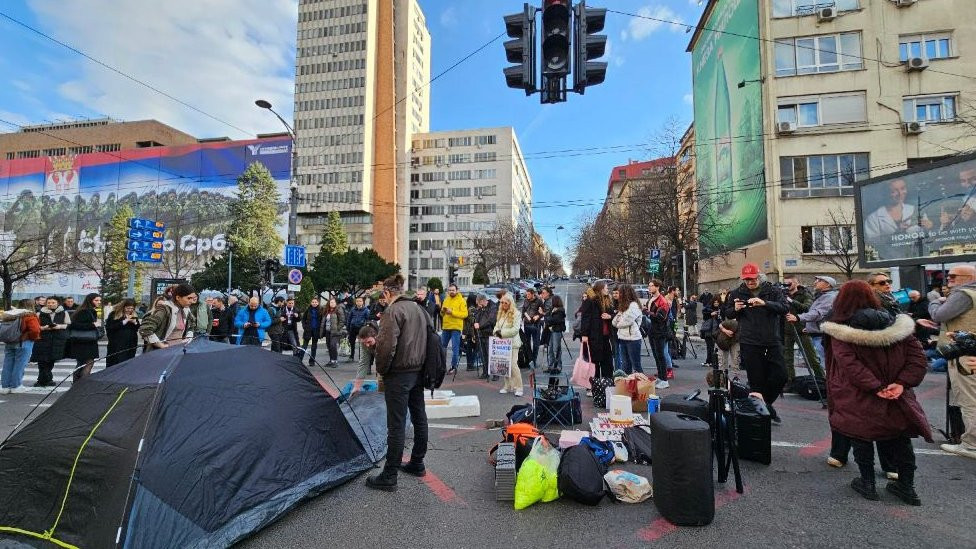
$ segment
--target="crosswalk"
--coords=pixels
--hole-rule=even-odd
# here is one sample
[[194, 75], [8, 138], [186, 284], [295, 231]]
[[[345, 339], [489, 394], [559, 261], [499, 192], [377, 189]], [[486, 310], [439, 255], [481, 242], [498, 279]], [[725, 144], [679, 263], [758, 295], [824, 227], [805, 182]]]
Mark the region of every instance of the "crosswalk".
[[[53, 387], [34, 388], [33, 386], [39, 376], [39, 371], [36, 363], [29, 363], [24, 375], [23, 382], [24, 387], [31, 389], [28, 394], [45, 395], [53, 390], [56, 392], [65, 392], [70, 389], [73, 381], [73, 372], [76, 366], [76, 361], [72, 359], [67, 359], [55, 363], [55, 367], [53, 371], [54, 384], [62, 383], [57, 388]], [[97, 361], [92, 370], [92, 374], [105, 368], [103, 359], [102, 361]], [[5, 395], [6, 399], [13, 395]]]

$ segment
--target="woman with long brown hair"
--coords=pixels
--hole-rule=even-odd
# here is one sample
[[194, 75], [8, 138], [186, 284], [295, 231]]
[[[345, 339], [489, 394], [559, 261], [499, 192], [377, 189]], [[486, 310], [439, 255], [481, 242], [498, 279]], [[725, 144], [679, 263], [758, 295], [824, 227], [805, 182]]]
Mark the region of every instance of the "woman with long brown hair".
[[92, 293], [87, 295], [79, 308], [71, 317], [71, 322], [68, 329], [69, 337], [65, 356], [76, 360], [76, 368], [73, 374], [73, 380], [77, 381], [90, 374], [95, 361], [99, 356], [98, 341], [101, 335], [98, 329], [102, 325], [97, 312], [101, 308], [102, 298], [98, 293]]
[[612, 377], [612, 358], [610, 344], [610, 336], [612, 313], [612, 305], [605, 281], [597, 281], [586, 293], [587, 298], [581, 306], [581, 352], [585, 358], [596, 365], [596, 372], [599, 377]]
[[617, 288], [619, 296], [616, 315], [612, 318], [612, 325], [616, 328], [618, 352], [620, 356], [623, 370], [628, 374], [636, 372], [643, 372], [641, 362], [641, 345], [642, 337], [640, 326], [643, 316], [639, 300], [635, 291], [631, 285], [624, 284]]
[[834, 435], [833, 459], [846, 460], [846, 447], [842, 456], [835, 454], [846, 438], [852, 447], [860, 475], [851, 482], [851, 487], [865, 498], [871, 500], [879, 500], [875, 487], [874, 446], [876, 441], [879, 455], [886, 457], [897, 473], [897, 480], [888, 483], [886, 490], [911, 505], [922, 505], [914, 489], [915, 456], [910, 438], [920, 436], [932, 442], [929, 424], [912, 388], [921, 383], [927, 370], [927, 360], [918, 341], [914, 336], [914, 321], [907, 315], [899, 314], [894, 320], [883, 308], [876, 294], [865, 281], [855, 280], [843, 284], [834, 303], [830, 319], [822, 324], [826, 344], [829, 422]]
[[321, 336], [325, 337], [329, 354], [330, 360], [327, 366], [332, 367], [338, 367], [338, 347], [341, 340], [343, 339], [346, 328], [344, 309], [338, 306], [338, 303], [335, 297], [331, 297], [324, 308], [321, 324]]
[[106, 368], [115, 365], [135, 357], [138, 343], [138, 330], [141, 323], [135, 314], [135, 302], [131, 299], [125, 299], [115, 307], [106, 322], [106, 328], [108, 343], [106, 362]]

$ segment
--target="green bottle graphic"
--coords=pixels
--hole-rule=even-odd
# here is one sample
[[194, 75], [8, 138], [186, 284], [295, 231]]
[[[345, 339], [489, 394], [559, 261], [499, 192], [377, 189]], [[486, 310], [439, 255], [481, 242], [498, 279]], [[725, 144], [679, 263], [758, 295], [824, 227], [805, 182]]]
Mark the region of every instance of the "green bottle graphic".
[[726, 213], [731, 208], [734, 196], [734, 191], [731, 126], [732, 128], [730, 97], [722, 52], [721, 48], [717, 54], [717, 64], [716, 91], [714, 96], [715, 160], [715, 177], [712, 190], [712, 199], [716, 213]]

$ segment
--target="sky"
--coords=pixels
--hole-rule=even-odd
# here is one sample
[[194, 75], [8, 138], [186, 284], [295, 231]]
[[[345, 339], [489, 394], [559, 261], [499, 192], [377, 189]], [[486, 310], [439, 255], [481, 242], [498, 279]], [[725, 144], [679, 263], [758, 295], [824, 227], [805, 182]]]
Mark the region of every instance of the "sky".
[[[106, 67], [0, 16], [0, 70], [7, 85], [0, 87], [0, 131], [14, 131], [17, 125], [109, 116], [117, 120], [157, 119], [199, 137], [227, 136], [235, 140], [281, 130], [278, 121], [252, 104], [256, 98], [268, 99], [287, 120], [292, 114], [297, 8], [296, 0], [170, 0], [160, 3], [129, 0], [4, 0], [0, 13], [21, 21], [111, 67]], [[685, 26], [608, 13], [604, 32], [608, 37], [606, 83], [588, 88], [585, 95], [569, 94], [568, 102], [541, 106], [539, 96], [506, 87], [502, 71], [506, 63], [502, 36], [431, 84], [431, 129], [435, 131], [513, 125], [533, 180], [534, 226], [556, 253], [565, 253], [580, 215], [597, 210], [605, 197], [612, 167], [654, 157], [653, 137], [670, 118], [687, 125], [691, 120], [691, 57], [685, 50], [691, 35]], [[521, 0], [420, 0], [432, 41], [432, 77], [505, 32], [502, 16], [522, 10]], [[703, 8], [697, 0], [593, 0], [590, 5], [694, 26]], [[575, 205], [553, 204], [573, 200]], [[155, 91], [132, 80], [148, 83]]]

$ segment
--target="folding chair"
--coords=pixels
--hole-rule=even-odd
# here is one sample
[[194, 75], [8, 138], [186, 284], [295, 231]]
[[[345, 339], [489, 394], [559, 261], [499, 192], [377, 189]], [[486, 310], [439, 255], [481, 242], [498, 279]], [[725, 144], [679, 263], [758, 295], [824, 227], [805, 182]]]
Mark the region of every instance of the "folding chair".
[[556, 424], [563, 428], [569, 428], [583, 422], [579, 395], [569, 381], [569, 376], [562, 374], [546, 374], [541, 377], [546, 385], [539, 385], [539, 379], [535, 371], [531, 371], [529, 375], [530, 385], [533, 393], [534, 421], [536, 428], [542, 431], [551, 425]]

